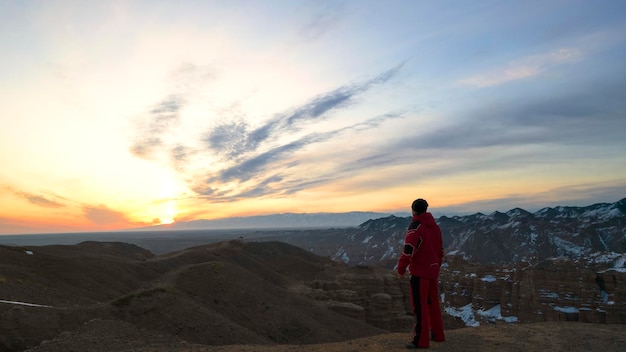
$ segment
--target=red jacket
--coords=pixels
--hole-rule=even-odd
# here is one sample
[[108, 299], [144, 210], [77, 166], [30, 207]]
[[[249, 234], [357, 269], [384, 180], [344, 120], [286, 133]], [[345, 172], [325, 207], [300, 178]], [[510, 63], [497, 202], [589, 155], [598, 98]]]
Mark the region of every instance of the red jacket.
[[397, 271], [401, 275], [405, 273], [408, 265], [409, 272], [412, 276], [416, 276], [428, 279], [433, 279], [438, 277], [443, 258], [443, 244], [441, 231], [434, 218], [431, 213], [427, 212], [413, 216], [413, 221], [419, 221], [417, 228], [407, 230], [404, 248], [398, 262]]

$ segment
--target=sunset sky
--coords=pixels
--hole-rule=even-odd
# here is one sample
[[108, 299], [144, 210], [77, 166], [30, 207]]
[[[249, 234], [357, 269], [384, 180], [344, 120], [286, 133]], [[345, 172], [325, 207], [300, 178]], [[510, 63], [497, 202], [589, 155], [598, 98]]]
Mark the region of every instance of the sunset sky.
[[427, 198], [434, 215], [505, 211], [518, 206], [531, 211], [548, 206], [614, 202], [626, 196], [626, 1], [427, 1], [413, 0], [401, 1], [266, 1], [0, 1], [0, 234], [111, 230], [190, 220], [291, 212], [408, 211], [413, 198]]

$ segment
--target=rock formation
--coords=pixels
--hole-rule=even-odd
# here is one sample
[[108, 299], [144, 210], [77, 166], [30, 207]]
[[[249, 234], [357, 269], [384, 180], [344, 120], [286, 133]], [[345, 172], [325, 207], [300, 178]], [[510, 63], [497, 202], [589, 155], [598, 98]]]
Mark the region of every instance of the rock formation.
[[[471, 264], [460, 257], [449, 257], [441, 276], [444, 297], [444, 307], [463, 307], [470, 304], [480, 321], [480, 314], [499, 306], [501, 319], [508, 317], [513, 321], [526, 322], [561, 321], [576, 321], [594, 323], [612, 323], [622, 324], [626, 323], [626, 272], [613, 269], [605, 270], [588, 266], [572, 260], [560, 259], [546, 260], [534, 265], [524, 264], [505, 266]], [[490, 314], [486, 320], [495, 318]]]
[[[572, 260], [560, 259], [546, 260], [533, 265], [526, 263], [506, 266], [473, 264], [458, 256], [447, 256], [440, 278], [440, 289], [445, 322], [447, 329], [484, 323], [511, 322], [529, 323], [538, 322], [570, 321], [609, 324], [626, 324], [626, 270], [602, 269], [602, 265], [590, 266]], [[350, 317], [363, 320], [372, 325], [391, 331], [408, 331], [413, 324], [408, 283], [398, 279], [393, 272], [365, 266], [359, 266], [331, 279], [315, 279], [305, 287], [300, 287], [300, 292], [320, 301], [330, 309]], [[463, 316], [454, 313], [465, 309]]]
[[374, 326], [391, 331], [404, 331], [413, 323], [410, 314], [410, 305], [408, 310], [405, 301], [408, 293], [408, 286], [404, 287], [394, 274], [391, 272], [363, 266], [362, 266], [331, 279], [318, 279], [311, 281], [305, 294], [323, 303], [332, 310], [353, 318], [361, 319]]

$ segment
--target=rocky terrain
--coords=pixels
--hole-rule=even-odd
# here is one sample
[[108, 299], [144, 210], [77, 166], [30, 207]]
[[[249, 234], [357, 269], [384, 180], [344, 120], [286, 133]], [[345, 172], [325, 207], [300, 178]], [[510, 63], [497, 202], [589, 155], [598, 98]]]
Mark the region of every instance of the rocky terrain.
[[[413, 319], [409, 314], [408, 284], [396, 278], [390, 270], [364, 266], [351, 267], [279, 242], [258, 242], [228, 241], [158, 256], [136, 246], [123, 243], [88, 242], [69, 246], [18, 247], [0, 246], [0, 351], [296, 351], [375, 351], [404, 350]], [[619, 351], [626, 341], [623, 325], [570, 323], [510, 324], [501, 319], [468, 328], [465, 320], [453, 314], [444, 314], [448, 337], [446, 343], [433, 343], [432, 349], [445, 351], [554, 350], [582, 351], [587, 350]]]
[[463, 318], [467, 326], [474, 326], [499, 320], [510, 322], [529, 322], [572, 321], [592, 323], [626, 324], [626, 270], [605, 269], [605, 265], [593, 265], [566, 259], [551, 259], [535, 264], [522, 264], [506, 266], [472, 264], [460, 257], [451, 256], [448, 260], [440, 278], [444, 309], [451, 315]]

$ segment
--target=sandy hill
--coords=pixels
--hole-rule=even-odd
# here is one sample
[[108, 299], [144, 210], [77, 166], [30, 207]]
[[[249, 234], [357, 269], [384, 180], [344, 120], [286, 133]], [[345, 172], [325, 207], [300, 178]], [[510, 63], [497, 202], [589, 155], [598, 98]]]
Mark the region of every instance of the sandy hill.
[[[17, 247], [0, 246], [0, 351], [340, 351], [377, 351], [402, 350], [408, 334], [392, 333], [338, 313], [299, 292], [302, 283], [314, 280], [329, 280], [350, 271], [359, 270], [312, 254], [299, 248], [279, 242], [249, 243], [232, 241], [196, 247], [158, 257], [139, 247], [123, 243], [86, 242], [70, 246]], [[574, 324], [543, 324], [498, 325], [449, 330], [447, 343], [433, 344], [433, 350], [450, 351], [493, 351], [584, 350], [621, 351], [626, 341], [626, 328], [616, 325]]]
[[315, 276], [320, 278], [346, 268], [332, 261], [316, 256], [296, 247], [280, 243], [245, 243], [233, 241], [197, 247], [158, 257], [136, 246], [122, 243], [83, 243], [73, 246], [14, 247], [0, 246], [0, 299], [11, 302], [30, 303], [51, 307], [37, 307], [5, 303], [0, 305], [0, 327], [4, 333], [0, 336], [0, 350], [20, 350], [54, 338], [66, 331], [72, 331], [95, 319], [111, 322], [128, 324], [155, 334], [201, 344], [220, 345], [240, 343], [259, 344], [291, 343], [296, 344], [337, 341], [371, 335], [384, 332], [365, 323], [328, 310], [309, 298], [291, 292], [290, 287]]

